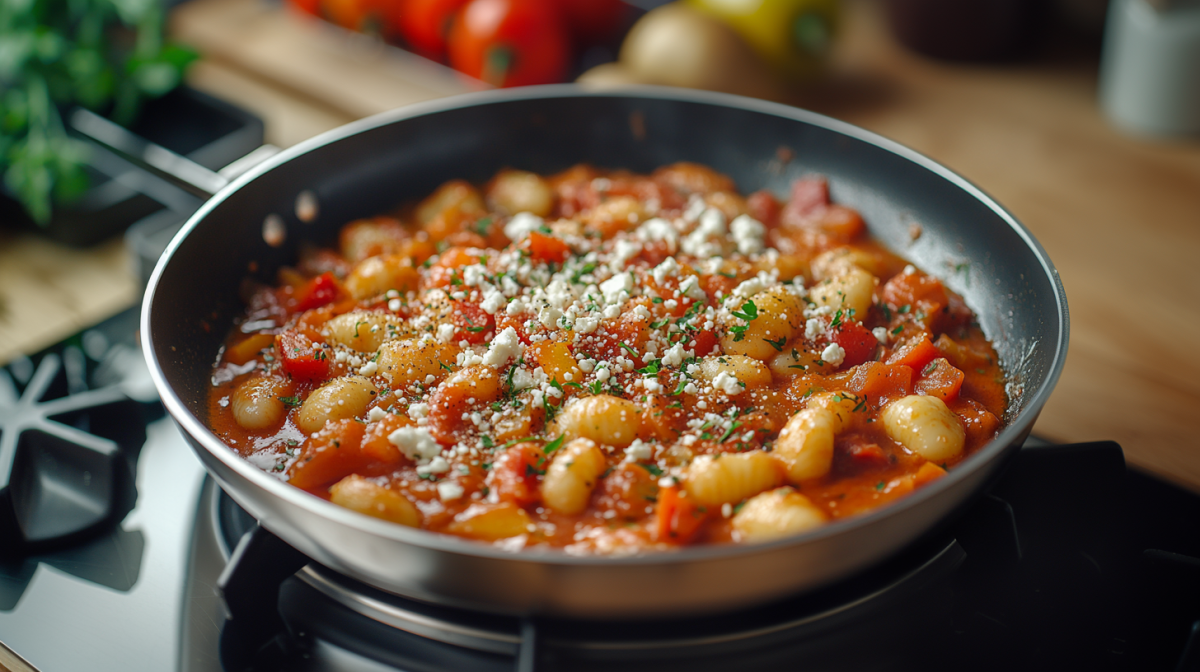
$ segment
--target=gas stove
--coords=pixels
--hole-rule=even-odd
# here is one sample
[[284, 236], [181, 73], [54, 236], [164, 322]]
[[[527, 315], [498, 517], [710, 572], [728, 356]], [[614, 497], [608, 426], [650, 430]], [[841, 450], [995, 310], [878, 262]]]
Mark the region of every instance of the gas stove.
[[507, 617], [425, 604], [386, 593], [315, 564], [262, 528], [213, 482], [157, 402], [136, 345], [136, 314], [131, 310], [43, 352], [0, 368], [0, 643], [41, 672], [132, 670], [199, 672], [386, 670], [779, 670], [1079, 669], [1102, 670], [1200, 670], [1200, 497], [1126, 467], [1119, 445], [1109, 442], [1057, 446], [1031, 439], [992, 488], [948, 523], [874, 568], [821, 590], [755, 608], [713, 616], [623, 622]]

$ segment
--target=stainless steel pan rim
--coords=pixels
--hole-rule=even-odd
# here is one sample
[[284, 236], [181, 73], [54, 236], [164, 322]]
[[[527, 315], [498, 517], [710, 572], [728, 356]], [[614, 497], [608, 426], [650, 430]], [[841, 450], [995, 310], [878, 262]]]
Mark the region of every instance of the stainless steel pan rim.
[[[1019, 221], [974, 184], [924, 155], [871, 132], [819, 114], [779, 104], [723, 94], [656, 87], [633, 87], [593, 92], [569, 84], [468, 94], [407, 107], [366, 118], [323, 134], [284, 151], [238, 178], [203, 205], [173, 240], [156, 267], [146, 290], [141, 319], [144, 353], [154, 381], [170, 414], [187, 434], [226, 467], [259, 488], [308, 513], [369, 534], [448, 553], [561, 566], [632, 566], [695, 562], [728, 558], [810, 543], [870, 524], [917, 506], [970, 477], [977, 468], [1016, 448], [1028, 433], [1062, 372], [1069, 338], [1069, 324], [1065, 293], [1057, 272], [1043, 248]], [[882, 148], [934, 173], [972, 195], [1011, 227], [1033, 252], [1042, 271], [1053, 284], [1058, 311], [1057, 338], [1053, 343], [1038, 343], [1036, 347], [1053, 349], [1052, 364], [1038, 388], [1024, 390], [1020, 402], [1021, 409], [997, 438], [942, 478], [891, 504], [864, 515], [842, 519], [804, 535], [763, 544], [690, 547], [673, 552], [614, 557], [577, 556], [551, 549], [526, 549], [516, 553], [451, 536], [410, 529], [354, 513], [296, 489], [253, 466], [227, 447], [189, 410], [167, 382], [151, 337], [153, 299], [166, 265], [189, 234], [225, 199], [262, 175], [294, 159], [344, 138], [395, 122], [454, 109], [502, 102], [567, 97], [618, 97], [668, 100], [735, 108], [805, 122]], [[270, 519], [262, 523], [270, 529]]]

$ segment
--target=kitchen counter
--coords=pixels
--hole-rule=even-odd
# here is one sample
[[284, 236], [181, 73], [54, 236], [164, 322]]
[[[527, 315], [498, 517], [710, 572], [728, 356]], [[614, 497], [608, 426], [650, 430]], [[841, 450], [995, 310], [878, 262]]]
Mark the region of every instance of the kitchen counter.
[[[1200, 139], [1166, 141], [1125, 136], [1107, 124], [1096, 105], [1097, 56], [1086, 49], [1059, 46], [1028, 62], [1000, 65], [949, 64], [927, 60], [897, 47], [883, 26], [875, 4], [848, 3], [848, 19], [831, 78], [787, 101], [860, 125], [919, 150], [964, 175], [1000, 201], [1034, 232], [1060, 271], [1071, 309], [1072, 339], [1065, 371], [1034, 432], [1056, 441], [1117, 440], [1132, 464], [1200, 492], [1200, 438], [1192, 425], [1200, 415], [1200, 276], [1186, 271], [1200, 250]], [[191, 71], [190, 84], [252, 109], [266, 120], [268, 141], [284, 147], [348, 121], [405, 104], [468, 90], [472, 84], [414, 58], [344, 34], [258, 0], [192, 0], [174, 11], [173, 32], [207, 56]], [[139, 299], [117, 241], [85, 252], [60, 249], [34, 236], [2, 233], [0, 237], [0, 362], [40, 348]]]

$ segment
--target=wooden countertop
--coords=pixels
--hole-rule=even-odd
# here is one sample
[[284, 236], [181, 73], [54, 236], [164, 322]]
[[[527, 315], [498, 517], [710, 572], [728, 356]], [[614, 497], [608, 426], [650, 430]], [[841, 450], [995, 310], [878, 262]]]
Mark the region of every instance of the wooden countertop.
[[[1200, 441], [1193, 426], [1200, 414], [1200, 275], [1188, 270], [1200, 251], [1200, 140], [1156, 140], [1126, 136], [1107, 124], [1096, 104], [1097, 55], [1063, 48], [1024, 63], [1000, 65], [947, 64], [916, 56], [895, 45], [871, 2], [851, 2], [832, 77], [787, 101], [860, 125], [910, 146], [953, 168], [993, 195], [1029, 227], [1049, 252], [1066, 286], [1072, 319], [1072, 339], [1064, 376], [1033, 431], [1057, 441], [1117, 440], [1132, 464], [1200, 492]], [[206, 58], [190, 75], [192, 85], [252, 109], [266, 119], [268, 141], [284, 147], [354, 119], [405, 104], [470, 89], [471, 84], [405, 55], [340, 33], [257, 0], [193, 0], [175, 10], [172, 23], [175, 35], [200, 49]], [[44, 346], [139, 298], [116, 241], [88, 252], [64, 251], [33, 236], [0, 236], [0, 362]]]

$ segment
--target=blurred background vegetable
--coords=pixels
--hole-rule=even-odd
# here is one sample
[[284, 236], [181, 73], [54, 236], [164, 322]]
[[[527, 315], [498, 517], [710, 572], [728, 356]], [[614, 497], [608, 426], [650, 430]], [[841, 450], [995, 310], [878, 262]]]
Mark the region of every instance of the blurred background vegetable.
[[144, 99], [163, 95], [180, 84], [185, 67], [197, 57], [191, 50], [163, 41], [163, 5], [156, 0], [0, 0], [0, 167], [4, 175], [4, 183], [39, 224], [48, 223], [54, 202], [66, 202], [87, 190], [87, 176], [82, 167], [87, 147], [68, 135], [60, 113], [78, 104], [106, 115], [127, 127], [136, 117]]
[[778, 93], [779, 85], [750, 48], [729, 25], [684, 3], [674, 2], [654, 9], [641, 18], [630, 30], [621, 48], [619, 62], [599, 66], [584, 74], [579, 81], [599, 85], [634, 83], [657, 84], [722, 91], [760, 97], [772, 97]]
[[691, 6], [718, 18], [733, 28], [769, 67], [785, 77], [800, 78], [811, 76], [818, 72], [826, 59], [836, 30], [838, 21], [837, 0], [684, 0]]
[[553, 0], [471, 0], [457, 13], [448, 38], [449, 64], [463, 73], [497, 87], [506, 87], [553, 83], [564, 79], [568, 68], [571, 48], [564, 21]]

